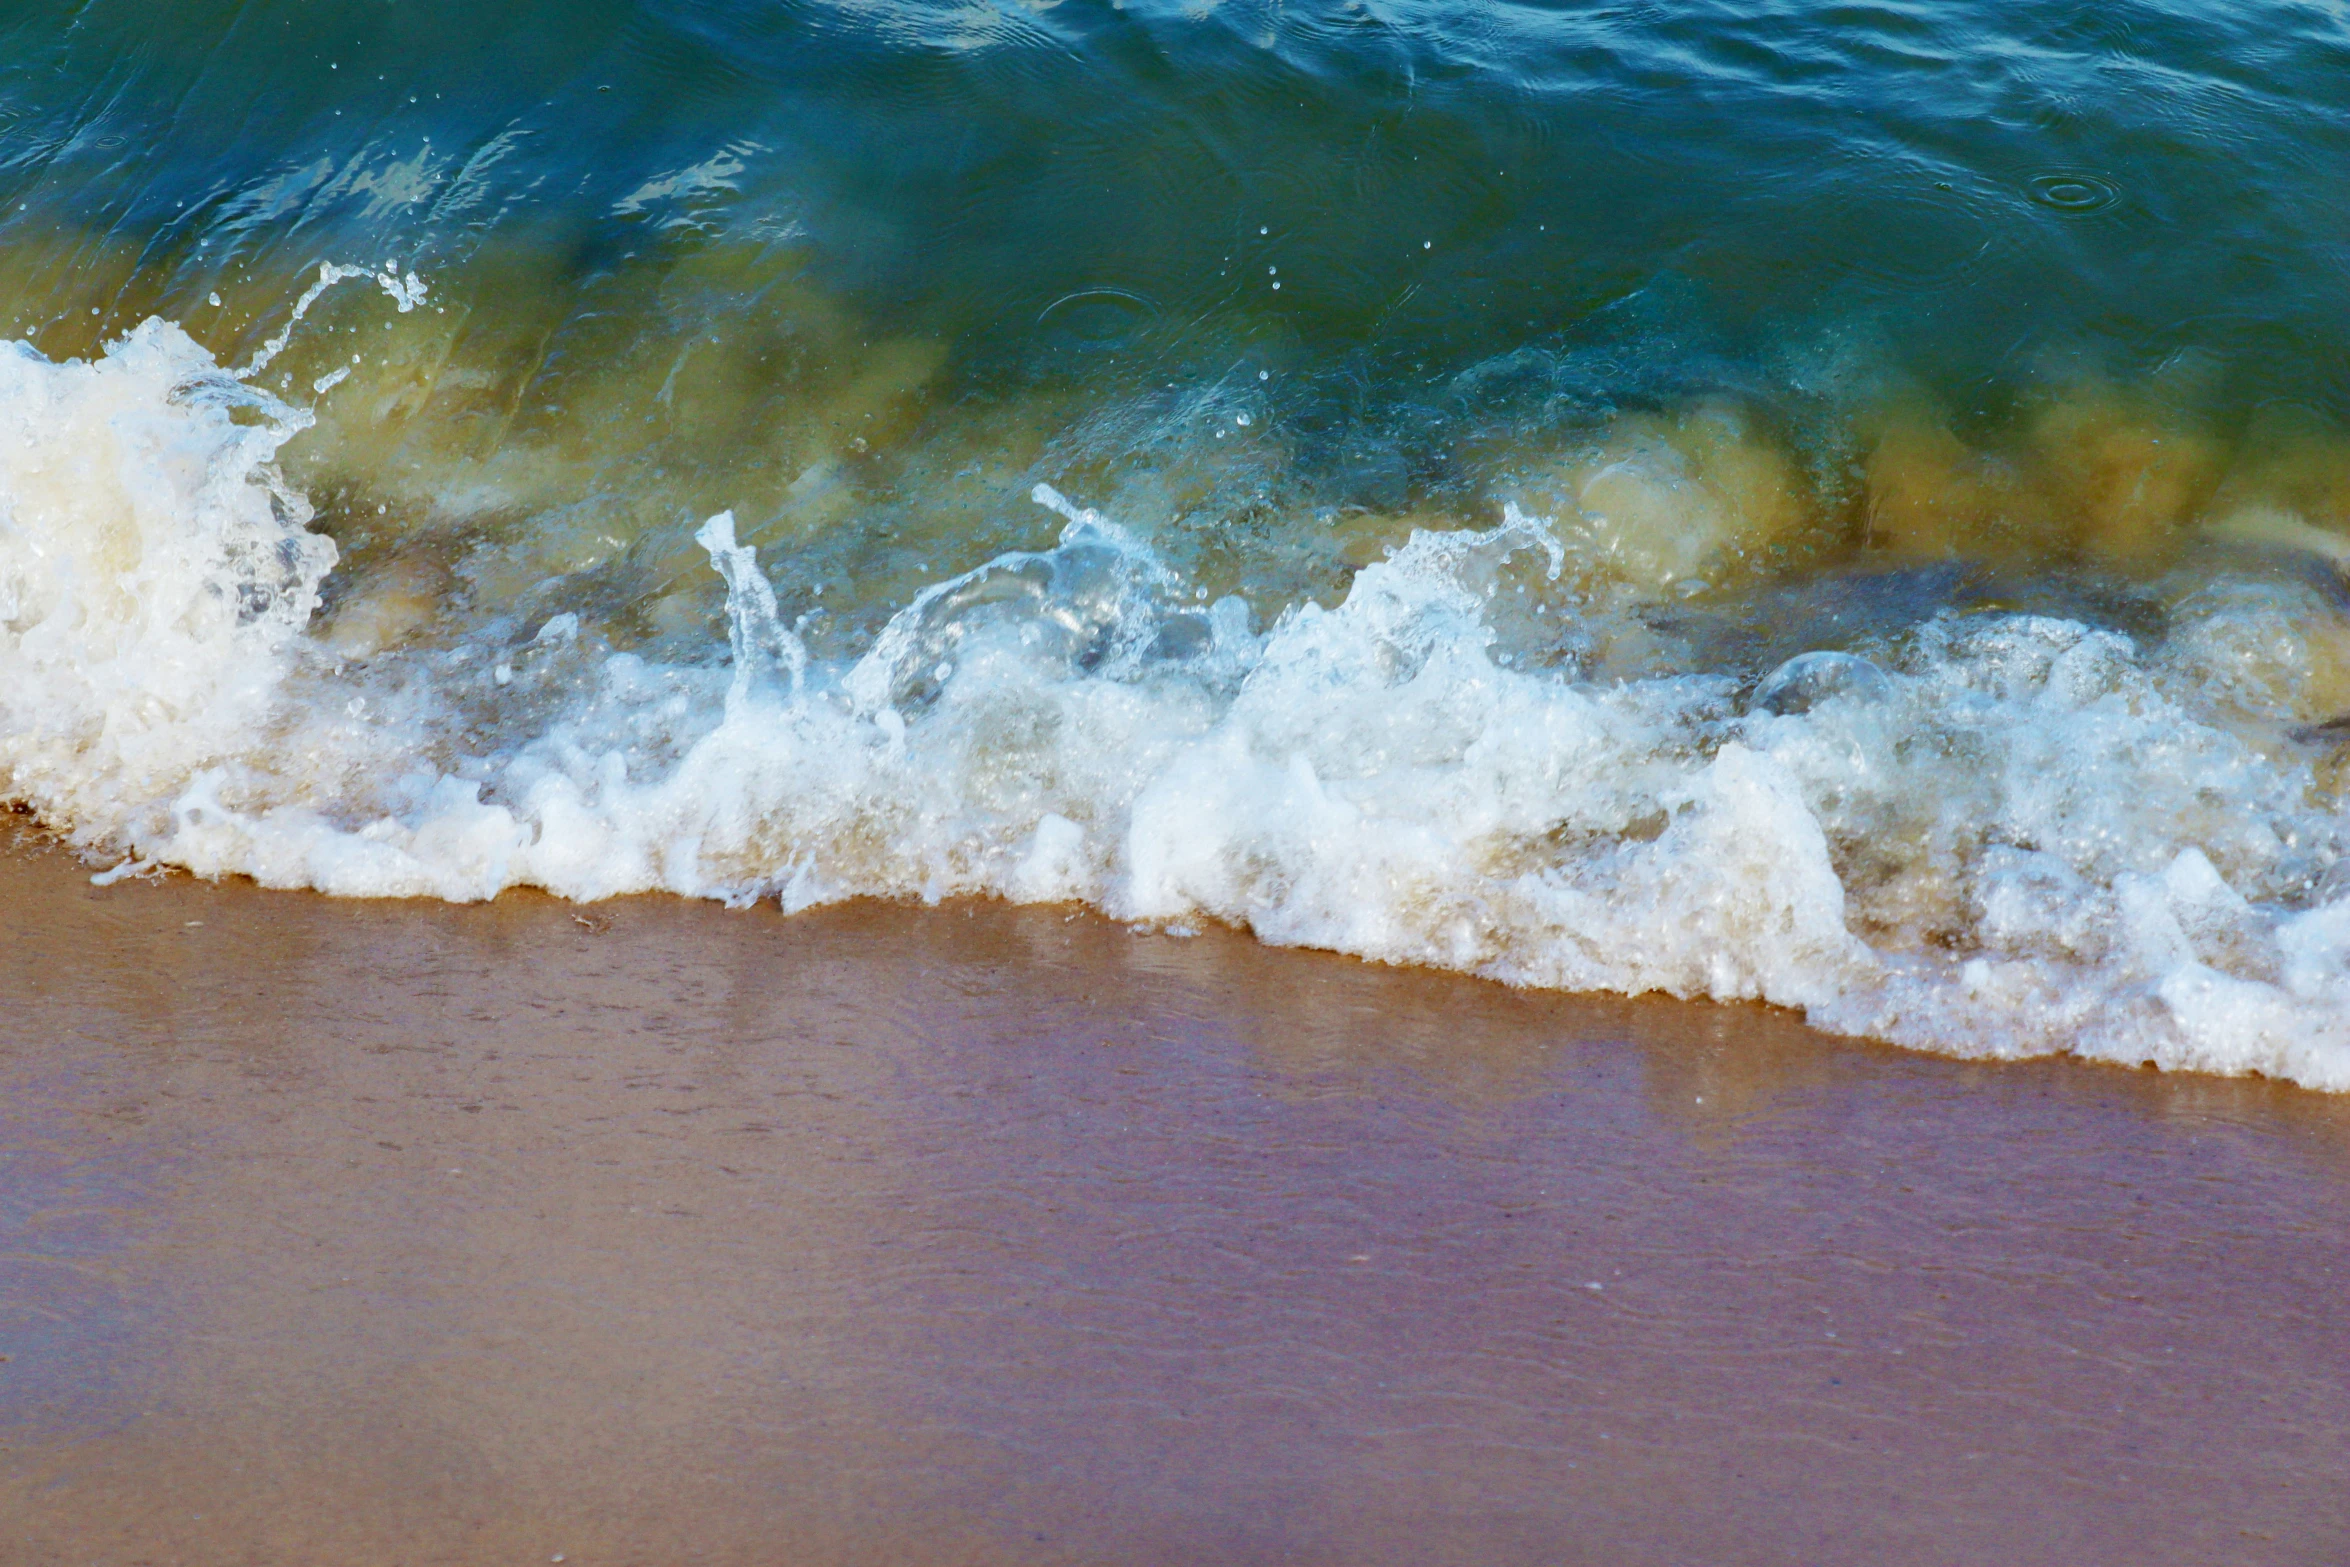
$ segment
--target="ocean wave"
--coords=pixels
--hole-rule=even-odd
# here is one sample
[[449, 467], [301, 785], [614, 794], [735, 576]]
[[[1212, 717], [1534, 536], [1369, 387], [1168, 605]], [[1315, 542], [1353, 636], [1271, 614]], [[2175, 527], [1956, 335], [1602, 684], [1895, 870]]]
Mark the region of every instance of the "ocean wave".
[[[726, 513], [696, 535], [726, 593], [727, 651], [688, 659], [617, 647], [567, 609], [503, 638], [450, 637], [426, 656], [368, 660], [315, 623], [337, 551], [274, 463], [311, 416], [228, 372], [178, 326], [152, 319], [88, 362], [0, 351], [0, 746], [6, 794], [96, 854], [344, 895], [483, 899], [525, 885], [584, 900], [648, 891], [803, 907], [858, 896], [1072, 901], [1168, 929], [1225, 920], [1265, 938], [1540, 986], [1763, 1001], [1798, 1009], [1822, 1027], [1965, 1056], [2077, 1055], [2350, 1089], [2350, 907], [2329, 730], [2310, 722], [2307, 672], [2342, 649], [2324, 558], [2290, 519], [2243, 510], [2227, 526], [2262, 550], [2171, 594], [2160, 635], [1959, 595], [1914, 571], [1835, 577], [1843, 602], [1899, 607], [1762, 669], [1689, 655], [1612, 663], [1604, 647], [1704, 610], [1675, 586], [1706, 562], [1761, 548], [1737, 535], [1782, 480], [1695, 425], [1624, 425], [1564, 481], [1523, 485], [1494, 527], [1413, 528], [1327, 604], [1296, 600], [1263, 620], [1240, 595], [1210, 596], [1134, 531], [1038, 486], [1065, 526], [1049, 548], [1010, 552], [923, 588], [852, 656], [813, 652]], [[1633, 521], [1669, 501], [1679, 509], [1636, 538]]]

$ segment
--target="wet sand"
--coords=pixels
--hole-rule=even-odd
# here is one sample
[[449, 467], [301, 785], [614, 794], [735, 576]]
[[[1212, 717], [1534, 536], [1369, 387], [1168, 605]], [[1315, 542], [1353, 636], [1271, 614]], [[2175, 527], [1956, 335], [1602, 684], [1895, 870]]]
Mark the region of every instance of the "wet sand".
[[2337, 1563], [2350, 1557], [2350, 1102], [2279, 1086], [2040, 1063], [1973, 1066], [1826, 1038], [1770, 1011], [1537, 995], [1210, 935], [1144, 936], [1062, 909], [857, 907], [795, 918], [650, 899], [612, 905], [349, 903], [178, 879], [97, 889], [69, 856], [19, 840], [0, 869], [0, 1561], [15, 1563], [1872, 1563]]

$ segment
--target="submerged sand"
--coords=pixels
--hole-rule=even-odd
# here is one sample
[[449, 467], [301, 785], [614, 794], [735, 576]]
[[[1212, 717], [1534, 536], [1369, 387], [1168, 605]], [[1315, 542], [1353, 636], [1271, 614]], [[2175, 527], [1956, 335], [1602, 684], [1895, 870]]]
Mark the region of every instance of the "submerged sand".
[[2044, 1063], [1973, 1065], [1828, 1038], [1768, 1010], [1542, 995], [1208, 935], [1146, 936], [1061, 908], [859, 906], [795, 917], [672, 901], [345, 902], [180, 879], [96, 889], [74, 859], [29, 839], [0, 850], [0, 1551], [6, 1563], [1703, 1563], [2338, 1563], [2350, 1549], [2350, 1101], [2271, 1084]]

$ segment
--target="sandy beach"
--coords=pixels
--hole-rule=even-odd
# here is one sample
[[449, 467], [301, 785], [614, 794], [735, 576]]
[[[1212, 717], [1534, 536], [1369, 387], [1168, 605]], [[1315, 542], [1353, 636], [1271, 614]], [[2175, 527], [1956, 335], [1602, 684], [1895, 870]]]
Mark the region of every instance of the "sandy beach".
[[0, 859], [0, 1215], [0, 1556], [12, 1563], [1660, 1563], [2333, 1563], [2350, 1540], [2350, 1328], [2336, 1308], [2350, 1265], [2350, 1102], [2282, 1086], [2045, 1063], [1964, 1064], [1822, 1037], [1771, 1011], [1542, 995], [1209, 935], [1147, 936], [1065, 909], [867, 905], [793, 918], [675, 901], [344, 902], [178, 878], [97, 889], [73, 857], [22, 834]]

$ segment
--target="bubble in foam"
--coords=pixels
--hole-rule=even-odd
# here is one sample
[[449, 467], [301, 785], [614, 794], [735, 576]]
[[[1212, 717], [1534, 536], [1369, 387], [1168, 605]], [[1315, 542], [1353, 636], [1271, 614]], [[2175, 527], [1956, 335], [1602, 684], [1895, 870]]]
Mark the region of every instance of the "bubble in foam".
[[1891, 682], [1882, 669], [1866, 658], [1838, 651], [1821, 650], [1795, 655], [1760, 680], [1749, 703], [1750, 711], [1778, 715], [1805, 713], [1824, 701], [1840, 697], [1863, 701], [1882, 699], [1891, 692]]

